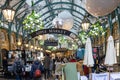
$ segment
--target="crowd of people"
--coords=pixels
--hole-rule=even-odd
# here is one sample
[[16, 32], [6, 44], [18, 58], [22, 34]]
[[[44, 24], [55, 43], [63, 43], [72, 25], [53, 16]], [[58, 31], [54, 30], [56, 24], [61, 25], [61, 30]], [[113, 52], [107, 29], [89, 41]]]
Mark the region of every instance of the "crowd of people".
[[[60, 65], [61, 64], [71, 62], [77, 62], [80, 64], [77, 64], [77, 69], [79, 73], [80, 71], [81, 76], [82, 75], [88, 76], [89, 74], [89, 70], [87, 66], [83, 65], [83, 60], [77, 60], [74, 56], [74, 55], [67, 57], [61, 57], [51, 58], [53, 57], [48, 54], [46, 54], [44, 60], [40, 60], [36, 58], [34, 60], [32, 64], [31, 63], [31, 68], [29, 72], [26, 72], [25, 65], [24, 61], [21, 58], [17, 57], [15, 59], [13, 66], [13, 72], [16, 78], [16, 80], [24, 80], [22, 79], [27, 80], [43, 80], [43, 77], [46, 80], [51, 80], [52, 77], [52, 79], [54, 78], [55, 80], [59, 80], [61, 77], [62, 73], [61, 71], [57, 71], [57, 69]], [[4, 62], [3, 67], [4, 72], [6, 73], [7, 69], [7, 66], [4, 64], [7, 64], [7, 60], [5, 56], [3, 62], [3, 64]], [[6, 75], [5, 73], [5, 77], [6, 77]]]

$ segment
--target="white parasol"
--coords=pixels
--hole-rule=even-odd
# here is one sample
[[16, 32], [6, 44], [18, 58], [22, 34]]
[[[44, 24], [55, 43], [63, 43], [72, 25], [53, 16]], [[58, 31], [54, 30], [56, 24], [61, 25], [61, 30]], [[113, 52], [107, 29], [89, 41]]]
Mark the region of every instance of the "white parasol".
[[114, 45], [113, 37], [111, 35], [108, 39], [107, 48], [106, 52], [105, 63], [103, 64], [106, 64], [108, 66], [113, 66], [113, 64], [117, 63], [116, 54], [115, 48]]
[[117, 63], [116, 53], [114, 45], [113, 37], [111, 35], [108, 39], [107, 48], [106, 52], [105, 63], [103, 64], [107, 64], [105, 65], [109, 66], [109, 80], [110, 80], [110, 66], [112, 66], [116, 63]]
[[89, 67], [93, 67], [94, 66], [94, 62], [92, 53], [92, 49], [90, 37], [89, 39], [88, 37], [86, 43], [85, 48], [85, 52], [83, 64], [88, 66]]

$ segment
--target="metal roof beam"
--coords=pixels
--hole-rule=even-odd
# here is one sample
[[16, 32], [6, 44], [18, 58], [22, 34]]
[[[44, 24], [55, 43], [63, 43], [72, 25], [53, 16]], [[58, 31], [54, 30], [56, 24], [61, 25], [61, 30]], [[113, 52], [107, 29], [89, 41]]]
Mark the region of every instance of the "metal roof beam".
[[36, 5], [42, 1], [44, 0], [39, 0], [35, 2], [34, 5]]
[[[80, 23], [81, 24], [78, 20], [74, 19], [75, 22], [73, 23], [77, 22], [76, 25], [77, 23], [80, 27]], [[48, 21], [43, 25], [46, 25], [52, 21]]]
[[[60, 10], [69, 10], [70, 11], [72, 9], [68, 8], [57, 8], [52, 10], [53, 11]], [[81, 15], [82, 16], [84, 16], [84, 14], [80, 13], [80, 12], [73, 9], [72, 11], [73, 11]], [[48, 11], [46, 12], [41, 15], [41, 17], [49, 13], [50, 12], [51, 12], [51, 10]]]
[[15, 16], [16, 17], [21, 14], [25, 11], [28, 9], [26, 9], [24, 10]]
[[[48, 10], [52, 11], [50, 13], [50, 15], [54, 14], [53, 10], [52, 12], [53, 9], [51, 5], [51, 2], [49, 0], [45, 0], [46, 4], [49, 5], [48, 8]], [[53, 19], [55, 16], [52, 16]]]
[[[6, 0], [5, 4], [0, 7], [1, 9], [5, 7], [7, 4], [7, 0]], [[0, 20], [2, 16], [2, 10], [0, 14]]]
[[[87, 12], [84, 8], [76, 4], [69, 2], [54, 2], [56, 3], [51, 3], [51, 5], [55, 5], [62, 4], [69, 5], [73, 5], [81, 9], [86, 12]], [[49, 4], [42, 7], [44, 8], [41, 9], [47, 8], [45, 7], [49, 6]]]
[[[81, 9], [86, 12], [87, 12], [85, 9], [80, 6], [76, 4], [74, 4], [70, 2], [54, 2], [56, 3], [51, 3], [51, 5], [56, 5], [60, 4], [73, 5]], [[34, 5], [34, 6], [38, 4], [40, 2], [45, 0], [39, 0], [35, 2]], [[42, 7], [44, 8], [40, 9], [40, 11], [39, 12], [48, 6], [49, 6], [49, 4], [44, 6]], [[25, 12], [27, 10], [26, 8]], [[70, 10], [70, 9], [69, 8], [69, 10]], [[81, 14], [82, 14], [82, 13], [81, 12]]]
[[[74, 3], [74, 0], [72, 0], [71, 3], [72, 3], [71, 9], [75, 9], [74, 8], [74, 4], [73, 6]], [[72, 10], [71, 10], [71, 14], [73, 14]]]
[[[51, 5], [64, 4], [69, 5], [73, 5], [77, 7], [78, 7], [86, 12], [87, 12], [84, 8], [74, 3], [70, 2], [53, 2], [55, 3], [51, 3]], [[35, 2], [34, 5], [36, 5], [40, 2], [45, 0], [39, 0]], [[44, 8], [41, 9], [47, 8], [45, 7], [49, 6], [49, 4], [42, 7]], [[73, 0], [73, 1], [74, 1], [75, 0]]]
[[[50, 28], [54, 27], [52, 25], [52, 23], [48, 24], [46, 27]], [[72, 25], [76, 27], [78, 26], [79, 28], [79, 25], [77, 24]]]
[[[57, 16], [57, 14], [53, 14], [51, 15], [50, 15], [43, 19], [43, 21], [45, 21], [49, 18], [54, 15]], [[84, 20], [79, 17], [73, 14], [71, 15], [81, 20], [81, 21]]]
[[21, 0], [20, 1], [13, 5], [12, 8], [19, 4], [19, 3], [23, 1]]
[[[80, 22], [78, 20], [74, 19], [75, 22], [73, 23], [76, 24], [79, 26], [80, 26]], [[46, 25], [50, 23], [52, 24], [51, 21], [47, 21], [45, 25]], [[75, 23], [76, 22], [78, 23]]]
[[21, 7], [21, 5], [23, 5], [25, 1], [22, 1], [19, 5], [16, 10], [16, 14], [18, 12]]

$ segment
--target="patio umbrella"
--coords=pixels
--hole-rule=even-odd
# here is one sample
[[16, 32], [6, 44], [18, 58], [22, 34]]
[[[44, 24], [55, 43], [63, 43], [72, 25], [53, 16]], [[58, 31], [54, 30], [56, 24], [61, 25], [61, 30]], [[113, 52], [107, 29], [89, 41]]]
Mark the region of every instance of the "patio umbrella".
[[105, 63], [103, 64], [106, 64], [108, 66], [113, 66], [116, 62], [117, 64], [116, 53], [114, 45], [113, 37], [111, 35], [108, 39], [107, 48], [106, 52]]
[[[93, 67], [94, 66], [94, 62], [92, 53], [92, 49], [91, 42], [90, 38], [87, 38], [86, 44], [85, 47], [85, 51], [83, 64], [89, 67], [90, 73], [91, 72], [91, 68], [90, 67]], [[91, 75], [90, 80], [92, 80], [92, 74], [90, 75], [90, 77]]]
[[110, 80], [110, 66], [113, 66], [116, 62], [117, 64], [116, 53], [114, 45], [113, 37], [111, 35], [108, 39], [107, 48], [106, 52], [105, 63], [103, 64], [106, 64], [109, 68], [109, 80]]
[[92, 49], [90, 37], [89, 39], [88, 37], [86, 43], [85, 48], [85, 52], [83, 64], [89, 67], [93, 67], [94, 66], [94, 62], [92, 53]]

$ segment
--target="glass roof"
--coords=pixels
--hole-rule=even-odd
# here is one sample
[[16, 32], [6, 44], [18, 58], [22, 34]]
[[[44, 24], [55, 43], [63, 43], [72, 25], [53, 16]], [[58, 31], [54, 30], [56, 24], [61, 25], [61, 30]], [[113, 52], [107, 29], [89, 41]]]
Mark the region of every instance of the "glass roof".
[[[92, 33], [90, 31], [94, 30], [93, 31], [93, 32], [96, 30], [92, 28], [95, 26], [92, 27], [90, 26], [87, 32], [82, 32], [82, 29], [81, 24], [86, 15], [86, 14], [90, 16], [87, 16], [87, 17], [90, 21], [91, 24], [95, 24], [94, 23], [98, 24], [97, 29], [101, 28], [101, 23], [100, 25], [98, 21], [106, 23], [105, 24], [105, 25], [108, 24], [108, 16], [99, 17], [99, 18], [94, 17], [88, 13], [87, 12], [85, 9], [85, 0], [16, 0], [10, 0], [10, 6], [16, 11], [13, 23], [11, 29], [9, 28], [9, 24], [8, 23], [4, 18], [2, 12], [0, 13], [0, 17], [3, 27], [7, 28], [11, 30], [15, 31], [15, 32], [19, 31], [18, 33], [26, 37], [30, 33], [29, 29], [28, 31], [25, 31], [23, 28], [24, 24], [23, 23], [26, 18], [31, 14], [33, 10], [38, 14], [40, 14], [40, 17], [39, 16], [38, 20], [41, 19], [43, 22], [44, 26], [45, 27], [41, 29], [54, 28], [53, 21], [56, 17], [60, 17], [67, 18], [69, 13], [73, 16], [71, 17], [69, 16], [73, 21], [73, 26], [72, 23], [71, 24], [70, 20], [68, 20], [67, 24], [69, 22], [72, 27], [70, 27], [70, 31], [71, 31], [79, 36], [78, 38], [83, 37], [81, 38], [87, 37], [86, 35], [88, 31], [91, 35]], [[0, 11], [7, 6], [8, 6], [8, 0], [0, 0]], [[61, 16], [60, 14], [65, 11], [67, 11], [68, 13]], [[33, 29], [35, 27], [36, 29], [36, 25], [32, 26]], [[79, 42], [83, 40], [81, 39], [81, 40], [79, 39], [78, 43], [81, 43]], [[33, 25], [32, 23], [30, 19], [30, 23]], [[33, 4], [32, 5], [32, 1], [35, 3]], [[69, 38], [65, 36], [61, 36], [64, 37]], [[54, 35], [55, 37], [56, 39], [56, 35]], [[39, 27], [37, 30], [40, 29]], [[36, 21], [34, 20], [33, 20], [34, 22]], [[85, 33], [86, 33], [85, 36], [84, 33]], [[113, 17], [115, 17], [114, 15]], [[98, 27], [99, 25], [100, 27]], [[96, 33], [93, 33], [94, 34]]]
[[[71, 32], [74, 28], [75, 30], [81, 26], [82, 25], [80, 25], [82, 21], [84, 18], [86, 12], [84, 8], [84, 3], [79, 0], [34, 0], [35, 6], [34, 4], [34, 9], [36, 12], [41, 14], [41, 17], [44, 23], [45, 27], [45, 28], [49, 28], [53, 27], [52, 22], [52, 21], [59, 13], [64, 11], [68, 11], [72, 14], [74, 22], [73, 29], [72, 27]], [[30, 6], [31, 6], [31, 2], [32, 1], [28, 0], [25, 2]]]
[[[37, 13], [41, 15], [41, 18], [43, 21], [45, 28], [49, 28], [53, 27], [52, 22], [53, 19], [57, 16], [58, 16], [59, 13], [65, 11], [69, 11], [73, 17], [73, 19], [74, 23], [72, 28], [71, 31], [73, 30], [75, 33], [76, 28], [78, 31], [78, 27], [80, 30], [81, 25], [80, 25], [82, 21], [84, 18], [86, 12], [84, 8], [84, 2], [83, 2], [80, 0], [10, 0], [10, 5], [14, 10], [15, 8], [16, 12], [15, 19], [17, 18], [19, 19], [20, 18], [24, 18], [29, 14], [31, 13], [32, 9], [34, 9]], [[7, 6], [6, 3], [7, 5], [7, 0], [0, 0], [0, 7], [3, 8]], [[32, 8], [32, 4], [31, 1], [35, 2], [34, 3], [34, 5]], [[15, 24], [15, 20], [14, 19], [14, 21]]]

